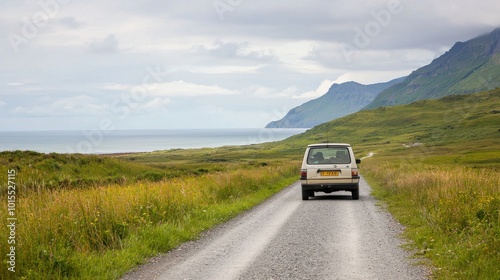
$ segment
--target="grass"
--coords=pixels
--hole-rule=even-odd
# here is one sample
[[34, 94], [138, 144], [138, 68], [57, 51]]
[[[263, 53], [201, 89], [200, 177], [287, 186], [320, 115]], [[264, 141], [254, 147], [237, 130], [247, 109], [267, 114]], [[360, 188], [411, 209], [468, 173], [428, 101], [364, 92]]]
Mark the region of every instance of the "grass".
[[[386, 107], [356, 113], [313, 128], [304, 133], [279, 142], [233, 147], [162, 151], [151, 153], [99, 156], [46, 154], [24, 151], [0, 153], [0, 173], [7, 177], [7, 170], [16, 170], [16, 213], [19, 225], [16, 229], [16, 278], [24, 279], [116, 279], [131, 268], [157, 254], [171, 249], [183, 242], [197, 237], [203, 231], [252, 207], [297, 179], [300, 162], [306, 145], [326, 141], [351, 143], [359, 158], [373, 151], [374, 156], [361, 163], [361, 171], [374, 188], [374, 195], [388, 204], [390, 212], [406, 226], [406, 235], [411, 242], [409, 246], [428, 258], [435, 268], [434, 277], [438, 279], [498, 279], [500, 275], [499, 175], [500, 163], [500, 89], [471, 95], [450, 96], [439, 100], [420, 101], [406, 106]], [[0, 279], [10, 279], [6, 261], [0, 264]], [[5, 202], [7, 195], [7, 181], [0, 180], [0, 196]], [[0, 236], [9, 236], [8, 227], [0, 227]], [[6, 256], [8, 247], [1, 245], [0, 254]], [[7, 211], [0, 211], [0, 219], [7, 220]]]
[[500, 175], [496, 171], [486, 168], [472, 168], [454, 164], [416, 164], [409, 162], [401, 162], [395, 165], [390, 161], [384, 161], [383, 165], [377, 158], [369, 158], [364, 164], [366, 169], [365, 175], [376, 190], [375, 195], [386, 202], [394, 216], [406, 226], [406, 237], [414, 242], [409, 246], [431, 260], [436, 269], [434, 273], [437, 279], [500, 279], [500, 213]]
[[[130, 177], [136, 177], [140, 174], [145, 171], [145, 168], [111, 159], [107, 159], [96, 156], [49, 154], [44, 154], [28, 151], [14, 151], [0, 153], [0, 172], [5, 175], [8, 169], [15, 169], [21, 176], [17, 177], [20, 192], [24, 193], [29, 190], [46, 189], [75, 188], [80, 188], [95, 185], [100, 185], [110, 183], [123, 183]], [[0, 192], [5, 192], [5, 186], [1, 186]]]
[[[158, 182], [140, 181], [124, 184], [113, 184], [83, 188], [70, 188], [26, 190], [20, 196], [17, 205], [17, 219], [22, 222], [16, 230], [17, 239], [16, 274], [17, 278], [36, 279], [115, 279], [148, 257], [171, 249], [183, 242], [197, 237], [201, 232], [250, 208], [294, 181], [296, 176], [297, 162], [261, 165], [244, 165], [228, 170], [209, 173], [194, 177], [190, 176], [163, 180]], [[6, 264], [2, 263], [2, 278], [9, 277]], [[9, 236], [5, 226], [0, 230], [1, 236]], [[1, 211], [0, 219], [7, 220], [7, 212]], [[4, 256], [9, 252], [3, 246], [0, 251]]]

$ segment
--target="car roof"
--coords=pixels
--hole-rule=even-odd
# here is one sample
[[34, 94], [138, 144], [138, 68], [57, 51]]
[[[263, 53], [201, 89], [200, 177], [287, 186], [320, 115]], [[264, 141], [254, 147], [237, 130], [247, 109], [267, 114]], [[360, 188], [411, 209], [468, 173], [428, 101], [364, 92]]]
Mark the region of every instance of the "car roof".
[[350, 147], [350, 144], [344, 143], [319, 143], [317, 144], [312, 144], [308, 145], [309, 148], [314, 147], [346, 147]]

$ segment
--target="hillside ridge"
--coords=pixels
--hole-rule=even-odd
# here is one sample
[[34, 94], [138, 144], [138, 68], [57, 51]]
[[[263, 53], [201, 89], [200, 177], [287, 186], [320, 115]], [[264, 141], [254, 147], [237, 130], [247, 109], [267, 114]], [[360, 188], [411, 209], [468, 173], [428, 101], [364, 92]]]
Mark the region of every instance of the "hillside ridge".
[[290, 110], [282, 119], [268, 123], [265, 128], [309, 128], [350, 114], [358, 111], [372, 109], [384, 106], [391, 106], [407, 104], [420, 100], [433, 99], [438, 99], [445, 96], [457, 94], [469, 94], [494, 89], [500, 87], [500, 27], [491, 32], [483, 34], [464, 42], [456, 42], [450, 50], [435, 59], [429, 64], [413, 71], [410, 75], [387, 82], [370, 85], [363, 85], [353, 81], [340, 84], [333, 84], [327, 93], [320, 97], [309, 101]]
[[397, 83], [401, 82], [404, 78], [398, 78], [388, 82], [366, 85], [352, 81], [339, 84], [336, 83], [331, 86], [327, 93], [320, 97], [309, 101], [292, 109], [280, 120], [271, 122], [265, 128], [309, 128], [331, 120], [337, 118], [359, 111], [373, 100], [379, 92]]
[[494, 31], [479, 36], [465, 42], [456, 42], [451, 49], [444, 54], [434, 60], [429, 64], [414, 71], [408, 76], [400, 84], [392, 86], [383, 91], [368, 105], [363, 109], [371, 109], [383, 106], [391, 106], [411, 103], [418, 100], [435, 99], [454, 94], [468, 94], [500, 87], [500, 28], [496, 28]]

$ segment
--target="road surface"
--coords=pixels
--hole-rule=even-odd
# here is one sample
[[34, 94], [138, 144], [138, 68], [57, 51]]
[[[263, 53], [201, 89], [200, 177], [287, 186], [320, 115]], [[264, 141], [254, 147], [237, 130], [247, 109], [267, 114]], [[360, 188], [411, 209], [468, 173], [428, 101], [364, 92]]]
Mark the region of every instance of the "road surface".
[[411, 254], [401, 248], [403, 241], [399, 238], [402, 228], [388, 213], [376, 205], [376, 201], [370, 194], [370, 188], [362, 178], [360, 185], [360, 200], [351, 200], [350, 192], [342, 192], [320, 195], [308, 201], [301, 201], [300, 182], [295, 183], [262, 204], [230, 221], [204, 234], [200, 240], [189, 242], [167, 254], [153, 259], [148, 263], [124, 276], [123, 280], [136, 279], [162, 279], [166, 280], [189, 279], [311, 279], [428, 279], [427, 270], [421, 266], [415, 265], [416, 260], [410, 258]]

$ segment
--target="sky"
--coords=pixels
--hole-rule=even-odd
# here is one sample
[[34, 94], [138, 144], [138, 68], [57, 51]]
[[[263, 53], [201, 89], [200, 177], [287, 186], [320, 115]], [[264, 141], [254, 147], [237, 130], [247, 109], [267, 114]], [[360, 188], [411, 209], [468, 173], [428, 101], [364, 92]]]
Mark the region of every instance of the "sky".
[[456, 41], [465, 41], [500, 27], [500, 1], [496, 0], [369, 0], [295, 0], [195, 0], [174, 1], [156, 0], [41, 0], [35, 1], [1, 0], [0, 6], [0, 131], [37, 130], [89, 130], [211, 128], [261, 128], [271, 121], [280, 119], [292, 108], [325, 94], [333, 83], [354, 81], [366, 84], [384, 82], [407, 75], [446, 52]]

